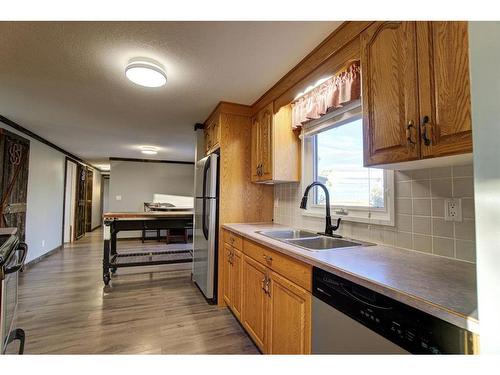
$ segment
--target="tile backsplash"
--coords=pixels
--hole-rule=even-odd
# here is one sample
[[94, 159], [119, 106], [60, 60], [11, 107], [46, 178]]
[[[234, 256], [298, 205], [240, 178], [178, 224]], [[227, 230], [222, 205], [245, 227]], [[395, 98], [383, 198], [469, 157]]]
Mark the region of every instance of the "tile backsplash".
[[[395, 227], [344, 221], [338, 233], [342, 235], [386, 245], [399, 247], [446, 257], [475, 262], [475, 233], [474, 210], [473, 165], [404, 171], [395, 171]], [[275, 185], [275, 197], [274, 220], [277, 223], [310, 230], [320, 231], [324, 230], [324, 218], [305, 216], [299, 206], [303, 193], [299, 183]], [[462, 222], [450, 222], [444, 220], [444, 199], [453, 198], [462, 198]]]

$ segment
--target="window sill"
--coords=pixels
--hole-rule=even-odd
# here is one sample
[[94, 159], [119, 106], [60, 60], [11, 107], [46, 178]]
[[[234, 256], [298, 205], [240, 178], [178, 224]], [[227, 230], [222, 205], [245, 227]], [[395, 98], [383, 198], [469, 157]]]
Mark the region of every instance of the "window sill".
[[[377, 225], [394, 226], [395, 224], [393, 219], [394, 215], [392, 215], [392, 220], [387, 213], [371, 212], [372, 217], [367, 217], [368, 213], [357, 213], [350, 211], [348, 215], [336, 215], [334, 212], [332, 215], [332, 221], [336, 220], [340, 217], [343, 221], [352, 222], [371, 224]], [[325, 219], [325, 209], [308, 209], [302, 211], [302, 216]]]

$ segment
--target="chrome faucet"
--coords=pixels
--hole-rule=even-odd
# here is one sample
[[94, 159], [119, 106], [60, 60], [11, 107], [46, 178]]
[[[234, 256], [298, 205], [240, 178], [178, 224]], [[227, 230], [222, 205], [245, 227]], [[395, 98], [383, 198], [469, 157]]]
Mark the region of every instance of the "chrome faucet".
[[337, 218], [337, 224], [334, 226], [332, 225], [331, 220], [330, 201], [329, 192], [326, 186], [319, 182], [315, 181], [306, 187], [300, 206], [301, 209], [307, 209], [308, 194], [311, 188], [315, 186], [321, 187], [324, 190], [326, 202], [326, 218], [325, 235], [330, 236], [338, 236], [333, 234], [334, 230], [335, 231], [340, 227], [341, 218]]

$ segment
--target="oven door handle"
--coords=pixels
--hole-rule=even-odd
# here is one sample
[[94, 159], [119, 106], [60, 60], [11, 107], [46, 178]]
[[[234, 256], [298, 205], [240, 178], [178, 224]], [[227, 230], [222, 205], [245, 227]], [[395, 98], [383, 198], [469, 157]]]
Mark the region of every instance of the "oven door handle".
[[27, 255], [28, 249], [28, 247], [26, 243], [20, 243], [16, 251], [20, 251], [22, 252], [21, 256], [16, 265], [6, 268], [4, 273], [7, 274], [18, 272], [23, 266]]

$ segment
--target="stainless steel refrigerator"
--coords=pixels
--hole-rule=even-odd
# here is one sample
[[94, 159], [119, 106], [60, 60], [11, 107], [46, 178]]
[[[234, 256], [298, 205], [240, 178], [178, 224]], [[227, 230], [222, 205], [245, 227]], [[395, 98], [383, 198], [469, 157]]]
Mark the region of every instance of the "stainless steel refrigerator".
[[193, 280], [209, 302], [216, 302], [217, 270], [218, 215], [218, 154], [212, 154], [196, 162], [195, 167], [195, 210], [193, 240]]

